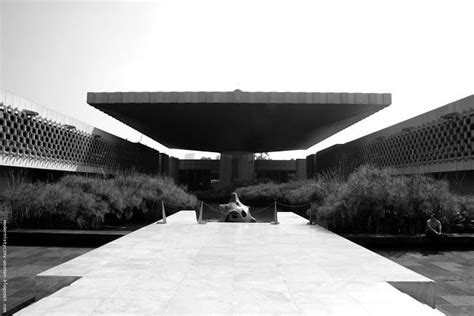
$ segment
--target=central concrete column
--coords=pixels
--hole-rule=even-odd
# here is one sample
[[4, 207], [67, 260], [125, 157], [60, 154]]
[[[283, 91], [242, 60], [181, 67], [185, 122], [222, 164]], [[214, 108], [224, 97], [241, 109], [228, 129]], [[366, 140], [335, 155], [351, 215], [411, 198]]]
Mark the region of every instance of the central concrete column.
[[220, 160], [220, 183], [223, 185], [229, 185], [235, 181], [252, 181], [254, 178], [254, 153], [244, 152], [227, 152], [225, 153], [221, 153]]

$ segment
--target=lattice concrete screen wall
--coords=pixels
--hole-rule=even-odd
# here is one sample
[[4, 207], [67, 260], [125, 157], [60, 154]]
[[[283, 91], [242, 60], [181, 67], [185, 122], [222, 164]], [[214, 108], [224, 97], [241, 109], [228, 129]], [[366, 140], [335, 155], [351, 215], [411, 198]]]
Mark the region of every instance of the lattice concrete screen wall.
[[41, 116], [36, 112], [15, 108], [0, 102], [0, 165], [70, 171], [94, 173], [114, 173], [118, 171], [132, 169], [143, 172], [160, 173], [160, 156], [159, 152], [141, 144], [132, 143], [98, 129], [93, 128], [88, 132], [79, 130], [74, 126], [57, 122]]
[[350, 172], [359, 165], [368, 164], [383, 167], [389, 166], [397, 168], [399, 173], [420, 173], [474, 170], [474, 96], [471, 96], [372, 134], [342, 145], [336, 145], [307, 157], [307, 163], [309, 175], [329, 169], [338, 170], [345, 172]]

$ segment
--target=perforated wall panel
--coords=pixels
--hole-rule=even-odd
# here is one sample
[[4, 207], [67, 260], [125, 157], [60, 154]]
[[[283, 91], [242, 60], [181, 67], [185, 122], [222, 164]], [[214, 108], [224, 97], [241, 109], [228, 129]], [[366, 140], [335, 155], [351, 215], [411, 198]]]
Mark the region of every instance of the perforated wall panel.
[[474, 96], [464, 99], [386, 129], [342, 145], [335, 145], [317, 153], [314, 160], [312, 155], [307, 157], [313, 176], [317, 173], [330, 169], [348, 172], [363, 164], [368, 164], [381, 167], [395, 167], [403, 173], [443, 172], [447, 171], [474, 170]]
[[71, 171], [99, 173], [114, 173], [118, 171], [133, 169], [144, 172], [159, 172], [159, 152], [141, 144], [132, 143], [114, 136], [98, 129], [94, 129], [90, 132], [78, 130], [75, 126], [56, 122], [41, 116], [34, 112], [23, 110], [0, 104], [0, 165]]

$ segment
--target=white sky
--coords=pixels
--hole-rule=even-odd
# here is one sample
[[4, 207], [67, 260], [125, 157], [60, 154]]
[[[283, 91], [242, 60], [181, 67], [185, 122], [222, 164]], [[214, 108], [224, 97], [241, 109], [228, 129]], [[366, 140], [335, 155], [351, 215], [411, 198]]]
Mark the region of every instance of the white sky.
[[[6, 90], [133, 141], [140, 140], [140, 134], [86, 104], [86, 92], [92, 91], [230, 91], [238, 88], [247, 91], [364, 92], [392, 93], [392, 106], [305, 151], [271, 153], [273, 159], [300, 158], [336, 143], [343, 143], [474, 93], [474, 53], [474, 2], [458, 0], [447, 1], [427, 0], [369, 1], [365, 0], [299, 1], [192, 0], [144, 1], [1, 0], [0, 88]], [[142, 142], [162, 151], [162, 146], [144, 136]], [[164, 150], [182, 159], [187, 151]]]

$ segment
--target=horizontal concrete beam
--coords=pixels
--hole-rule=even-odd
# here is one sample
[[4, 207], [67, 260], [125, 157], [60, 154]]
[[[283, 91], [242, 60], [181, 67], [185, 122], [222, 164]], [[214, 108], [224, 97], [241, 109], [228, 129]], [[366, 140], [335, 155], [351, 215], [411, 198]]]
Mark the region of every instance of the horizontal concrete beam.
[[236, 90], [231, 92], [89, 92], [87, 95], [87, 103], [92, 105], [95, 104], [113, 104], [124, 103], [128, 104], [143, 103], [247, 103], [270, 104], [359, 104], [382, 105], [386, 106], [391, 104], [391, 94], [387, 93], [345, 93], [295, 92], [247, 92]]

